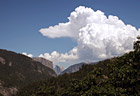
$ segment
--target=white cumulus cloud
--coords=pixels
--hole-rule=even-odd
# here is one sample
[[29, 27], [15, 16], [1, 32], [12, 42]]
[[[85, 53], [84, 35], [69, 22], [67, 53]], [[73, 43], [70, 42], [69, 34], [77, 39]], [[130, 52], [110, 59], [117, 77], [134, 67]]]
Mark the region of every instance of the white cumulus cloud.
[[32, 58], [34, 56], [32, 54], [28, 54], [25, 52], [21, 53], [24, 55]]
[[49, 53], [39, 54], [41, 55], [38, 57], [42, 57], [49, 60], [53, 61], [54, 64], [56, 64], [60, 62], [70, 62], [74, 60], [77, 60], [78, 58], [77, 53], [77, 49], [75, 48], [73, 48], [70, 52], [66, 53], [62, 54], [64, 53], [59, 53], [55, 51], [53, 51], [50, 55]]
[[[40, 56], [53, 61], [58, 62], [65, 62], [69, 60], [73, 60], [90, 61], [96, 61], [115, 56], [119, 56], [133, 49], [133, 43], [136, 39], [137, 36], [140, 35], [140, 28], [138, 31], [134, 26], [127, 24], [126, 24], [116, 16], [109, 15], [108, 18], [103, 12], [99, 10], [95, 11], [93, 9], [82, 6], [79, 6], [72, 12], [68, 18], [69, 21], [65, 23], [58, 23], [60, 24], [53, 26], [48, 27], [50, 28], [42, 28], [38, 31], [45, 36], [46, 36], [50, 38], [54, 38], [69, 37], [73, 39], [77, 42], [77, 46], [70, 51], [70, 52], [63, 54], [55, 51], [50, 54], [48, 53], [41, 54]], [[75, 52], [72, 50], [76, 50]]]

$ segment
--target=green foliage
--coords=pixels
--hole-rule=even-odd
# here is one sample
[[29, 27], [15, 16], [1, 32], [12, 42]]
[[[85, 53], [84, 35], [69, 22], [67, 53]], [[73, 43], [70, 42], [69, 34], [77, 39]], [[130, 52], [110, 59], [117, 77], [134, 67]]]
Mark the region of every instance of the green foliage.
[[[56, 78], [54, 78], [47, 80], [41, 82], [37, 84], [37, 83], [32, 86], [24, 87], [26, 88], [21, 89], [17, 95], [18, 96], [140, 96], [140, 44], [139, 40], [134, 43], [134, 51], [129, 53], [124, 54], [123, 56], [105, 60], [98, 63], [94, 65], [84, 65], [81, 70], [78, 71], [78, 72], [70, 74], [65, 74]], [[140, 39], [139, 36], [138, 39]], [[27, 92], [26, 93], [26, 94], [23, 93]]]
[[136, 52], [140, 52], [140, 37], [137, 37], [138, 40], [135, 42], [134, 43], [134, 51]]
[[40, 63], [32, 60], [32, 59], [28, 57], [21, 54], [17, 54], [17, 53], [5, 50], [0, 49], [0, 58], [2, 58], [4, 62], [5, 63], [0, 62], [0, 84], [2, 81], [2, 86], [9, 88], [12, 87], [16, 87], [17, 89], [27, 85], [31, 83], [35, 82], [52, 77], [52, 75], [56, 75], [54, 71], [51, 69], [47, 67], [46, 67]]

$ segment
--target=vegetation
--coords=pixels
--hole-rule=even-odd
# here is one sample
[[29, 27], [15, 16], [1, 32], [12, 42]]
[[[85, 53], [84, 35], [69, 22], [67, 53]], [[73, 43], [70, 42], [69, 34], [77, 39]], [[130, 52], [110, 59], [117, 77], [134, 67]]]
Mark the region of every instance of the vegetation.
[[77, 72], [70, 74], [65, 74], [56, 78], [53, 78], [36, 83], [33, 84], [25, 87], [18, 92], [17, 96], [140, 96], [140, 37], [138, 37], [138, 41], [134, 42], [134, 51], [124, 54], [123, 56], [105, 60], [98, 63], [99, 64], [91, 65], [85, 65]]
[[40, 63], [35, 61], [28, 57], [24, 55], [9, 51], [0, 49], [0, 80], [1, 86], [7, 87], [8, 88], [12, 87], [16, 87], [17, 89], [29, 84], [33, 82], [39, 81], [45, 79], [49, 78], [56, 75], [54, 71], [51, 69], [47, 67], [46, 67]]

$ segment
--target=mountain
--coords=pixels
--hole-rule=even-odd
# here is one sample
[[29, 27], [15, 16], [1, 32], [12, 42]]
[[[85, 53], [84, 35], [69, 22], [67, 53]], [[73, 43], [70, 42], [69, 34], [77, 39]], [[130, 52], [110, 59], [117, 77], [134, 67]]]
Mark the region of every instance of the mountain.
[[40, 57], [33, 57], [33, 60], [37, 61], [50, 68], [53, 69], [53, 65], [52, 61], [50, 61], [44, 58]]
[[81, 63], [72, 65], [63, 71], [62, 70], [61, 75], [67, 73], [69, 74], [72, 73], [76, 72], [80, 70], [80, 67], [81, 69], [83, 65], [90, 64], [94, 64], [96, 63], [87, 62], [83, 62]]
[[0, 49], [0, 94], [3, 94], [5, 96], [11, 96], [11, 94], [15, 94], [19, 89], [25, 86], [34, 82], [36, 82], [42, 80], [47, 79], [51, 77], [55, 77], [56, 75], [54, 71], [50, 68], [43, 65], [39, 62], [33, 60], [33, 59], [21, 54], [18, 54], [14, 52], [6, 50]]
[[38, 96], [140, 96], [140, 51], [140, 47], [138, 48], [139, 52], [134, 51], [134, 52], [127, 53], [120, 57], [117, 57], [98, 62], [97, 64], [87, 65], [83, 65], [81, 69], [79, 71], [69, 74], [65, 74], [57, 76], [59, 77], [53, 78], [52, 78], [49, 80], [44, 81], [36, 83], [31, 86], [24, 87], [22, 90], [20, 90], [17, 96], [31, 96], [29, 95]]
[[64, 69], [62, 66], [58, 65], [56, 65], [54, 69], [54, 71], [55, 71], [58, 76]]
[[140, 96], [140, 37], [138, 37], [139, 41], [134, 42], [134, 51], [128, 52], [130, 53], [125, 53], [123, 56], [117, 57], [112, 58], [101, 61], [95, 64], [85, 65], [82, 66], [79, 71], [70, 74], [66, 74], [60, 75], [55, 78], [51, 78], [47, 80], [32, 84], [25, 87], [18, 92], [17, 96], [65, 96]]

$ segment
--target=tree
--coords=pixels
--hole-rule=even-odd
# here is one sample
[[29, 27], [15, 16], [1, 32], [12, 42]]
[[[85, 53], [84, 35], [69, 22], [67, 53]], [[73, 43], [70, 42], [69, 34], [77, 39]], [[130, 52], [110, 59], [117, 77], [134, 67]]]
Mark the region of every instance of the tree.
[[138, 40], [135, 42], [134, 43], [134, 51], [136, 52], [140, 52], [140, 36], [137, 37]]
[[135, 42], [134, 43], [134, 52], [135, 56], [134, 57], [136, 62], [139, 62], [140, 60], [140, 36], [137, 37], [138, 40]]

